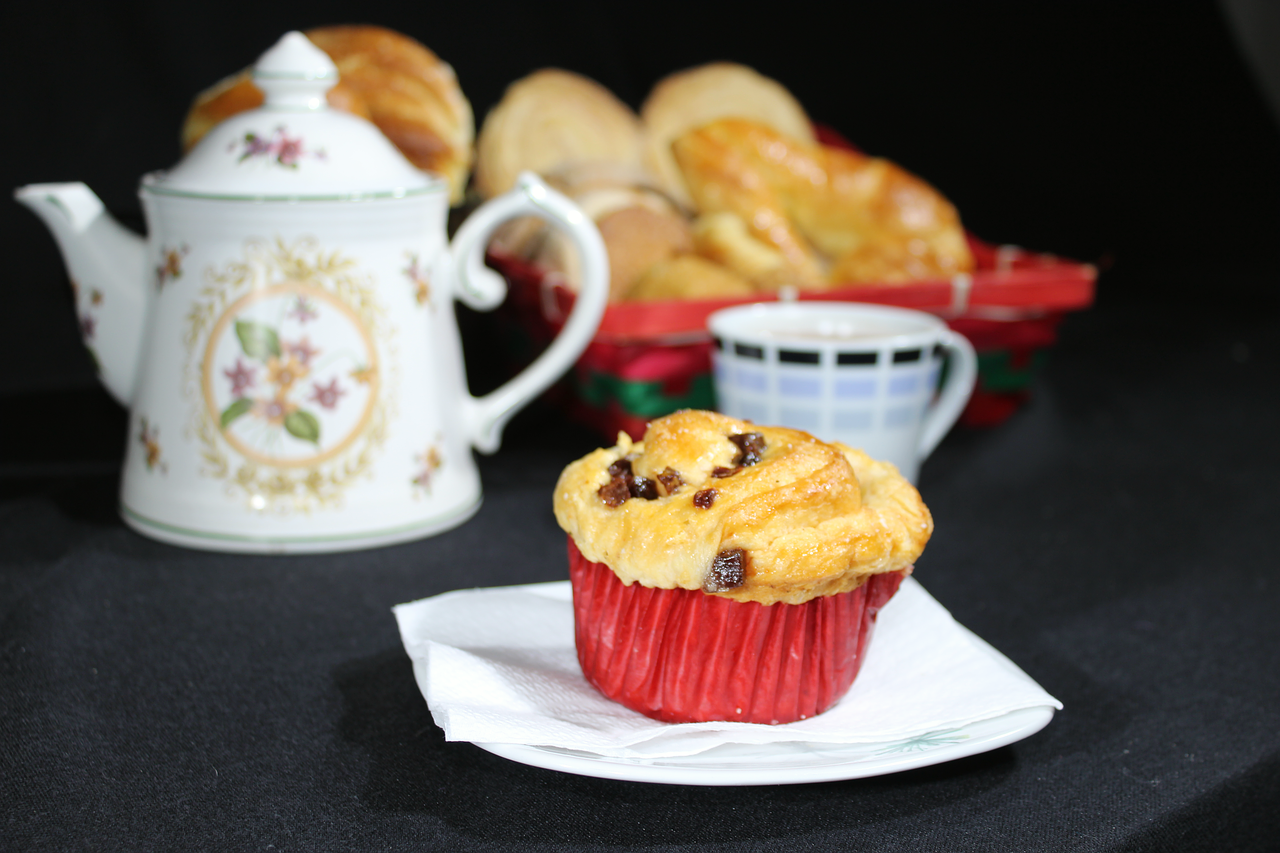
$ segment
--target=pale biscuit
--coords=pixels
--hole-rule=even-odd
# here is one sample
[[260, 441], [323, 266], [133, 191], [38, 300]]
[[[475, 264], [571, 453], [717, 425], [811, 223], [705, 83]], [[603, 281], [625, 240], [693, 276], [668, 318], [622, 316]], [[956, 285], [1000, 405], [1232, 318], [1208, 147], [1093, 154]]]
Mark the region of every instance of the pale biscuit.
[[582, 75], [559, 69], [541, 69], [511, 84], [498, 104], [486, 115], [478, 137], [474, 187], [483, 198], [496, 196], [514, 187], [518, 175], [525, 170], [544, 175], [570, 164], [609, 163], [640, 169], [641, 134], [638, 116], [607, 89]]

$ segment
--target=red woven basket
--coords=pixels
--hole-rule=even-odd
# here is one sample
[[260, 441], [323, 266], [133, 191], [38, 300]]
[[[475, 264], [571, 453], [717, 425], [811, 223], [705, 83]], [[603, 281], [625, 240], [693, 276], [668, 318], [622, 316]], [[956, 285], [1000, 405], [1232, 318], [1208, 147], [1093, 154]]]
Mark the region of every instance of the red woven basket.
[[[1011, 246], [997, 246], [967, 235], [975, 261], [975, 272], [943, 280], [888, 285], [861, 284], [815, 292], [798, 292], [797, 299], [860, 302], [911, 308], [936, 314], [970, 340], [979, 356], [978, 383], [960, 421], [969, 426], [992, 426], [1005, 420], [1026, 401], [1035, 369], [1056, 339], [1056, 328], [1066, 313], [1088, 307], [1093, 302], [1096, 267]], [[564, 404], [576, 418], [596, 427], [611, 442], [620, 429], [639, 440], [648, 421], [682, 408], [715, 409], [711, 354], [713, 344], [705, 323], [712, 312], [728, 306], [779, 299], [775, 294], [733, 299], [609, 304], [596, 335], [570, 375]], [[510, 291], [507, 306], [535, 350], [542, 347], [556, 334], [572, 307], [574, 296], [554, 275], [518, 259], [490, 251], [488, 263], [506, 277]], [[859, 150], [833, 129], [818, 123], [814, 130], [822, 144]]]
[[[1026, 399], [1035, 369], [1055, 340], [1057, 327], [1066, 313], [1092, 304], [1097, 271], [1093, 266], [1009, 246], [998, 247], [970, 236], [969, 243], [975, 258], [975, 271], [946, 281], [924, 281], [903, 285], [860, 285], [796, 294], [799, 300], [834, 300], [900, 306], [934, 313], [971, 341], [980, 356], [978, 385], [961, 419], [968, 426], [994, 425], [1009, 417]], [[565, 405], [576, 418], [592, 425], [611, 441], [621, 429], [638, 440], [649, 420], [682, 408], [715, 408], [711, 360], [712, 340], [705, 323], [711, 312], [734, 305], [778, 299], [777, 294], [734, 299], [621, 303], [609, 305], [593, 341], [579, 359], [562, 392]], [[559, 330], [575, 299], [557, 276], [516, 258], [490, 252], [488, 262], [507, 279], [510, 291], [506, 307], [535, 349], [545, 345]]]

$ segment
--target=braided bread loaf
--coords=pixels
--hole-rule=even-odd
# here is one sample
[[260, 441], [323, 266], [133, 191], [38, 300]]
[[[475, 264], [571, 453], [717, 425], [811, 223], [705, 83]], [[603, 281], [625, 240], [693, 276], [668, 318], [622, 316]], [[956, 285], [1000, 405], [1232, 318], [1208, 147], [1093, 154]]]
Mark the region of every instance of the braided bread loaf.
[[746, 66], [728, 62], [714, 62], [670, 74], [655, 85], [639, 109], [645, 136], [645, 162], [667, 192], [687, 206], [694, 206], [686, 184], [671, 152], [671, 144], [688, 131], [721, 118], [734, 117], [750, 119], [774, 128], [792, 137], [809, 142], [815, 141], [811, 122], [800, 103], [784, 86]]
[[[731, 214], [741, 219], [742, 257], [772, 249], [795, 281], [813, 288], [848, 282], [893, 282], [946, 277], [973, 269], [973, 260], [956, 209], [930, 185], [891, 162], [844, 149], [807, 143], [755, 121], [723, 118], [684, 134], [671, 147], [698, 209], [705, 214]], [[730, 238], [718, 247], [727, 256], [732, 255]], [[740, 266], [731, 256], [725, 258], [728, 267]]]

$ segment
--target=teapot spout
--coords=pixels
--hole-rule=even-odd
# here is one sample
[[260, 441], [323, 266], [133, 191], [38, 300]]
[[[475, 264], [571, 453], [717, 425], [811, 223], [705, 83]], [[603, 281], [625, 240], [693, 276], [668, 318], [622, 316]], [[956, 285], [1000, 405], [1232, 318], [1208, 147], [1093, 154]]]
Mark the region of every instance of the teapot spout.
[[110, 217], [100, 199], [82, 183], [32, 184], [15, 190], [15, 199], [34, 211], [49, 227], [61, 251], [75, 293], [82, 337], [95, 361], [104, 385], [115, 398], [127, 407], [132, 399], [147, 313], [148, 291], [145, 270], [145, 240]]

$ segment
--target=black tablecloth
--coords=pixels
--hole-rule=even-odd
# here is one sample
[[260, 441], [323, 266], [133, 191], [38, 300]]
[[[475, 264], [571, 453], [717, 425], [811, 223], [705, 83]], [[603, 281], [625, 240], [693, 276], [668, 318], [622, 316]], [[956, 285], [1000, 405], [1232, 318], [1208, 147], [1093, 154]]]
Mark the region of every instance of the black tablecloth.
[[[980, 236], [1103, 262], [1097, 305], [1067, 319], [1025, 406], [999, 427], [955, 430], [923, 468], [920, 487], [938, 526], [915, 576], [964, 624], [1009, 656], [1066, 706], [1043, 731], [1014, 745], [937, 766], [862, 780], [782, 786], [688, 787], [601, 780], [528, 767], [443, 738], [418, 690], [390, 608], [446, 590], [564, 579], [564, 540], [549, 510], [559, 469], [601, 442], [542, 402], [516, 416], [498, 454], [479, 458], [486, 500], [473, 521], [429, 540], [365, 552], [303, 557], [215, 555], [158, 544], [127, 530], [115, 512], [126, 415], [94, 385], [53, 245], [31, 214], [10, 203], [0, 213], [5, 269], [0, 336], [0, 850], [936, 850], [1280, 850], [1280, 571], [1273, 550], [1280, 478], [1280, 284], [1274, 248], [1280, 225], [1280, 137], [1213, 3], [1162, 4], [1157, 15], [1135, 4], [864, 4], [837, 21], [814, 8], [772, 6], [772, 16], [655, 2], [606, 20], [588, 3], [551, 11], [529, 4], [313, 3], [301, 8], [227, 1], [216, 4], [10, 3], [4, 13], [10, 114], [0, 166], [4, 185], [82, 178], [121, 216], [138, 227], [137, 175], [174, 162], [178, 126], [192, 93], [249, 62], [286, 29], [360, 18], [415, 34], [453, 63], [480, 117], [514, 79], [541, 65], [563, 65], [600, 79], [634, 106], [662, 73], [716, 58], [741, 59], [787, 82], [819, 120], [936, 182]], [[479, 382], [502, 375], [484, 321], [472, 319], [467, 356]]]
[[[76, 430], [61, 418], [59, 454], [6, 481], [1, 511], [0, 794], [9, 849], [579, 849], [704, 846], [719, 849], [1032, 850], [1273, 849], [1280, 834], [1280, 667], [1280, 579], [1273, 550], [1280, 416], [1280, 326], [1272, 300], [1250, 318], [1175, 306], [1157, 311], [1102, 306], [1069, 322], [1029, 405], [999, 428], [953, 433], [923, 469], [921, 487], [938, 529], [915, 575], [959, 620], [1012, 658], [1066, 705], [1045, 730], [1023, 742], [949, 764], [866, 780], [778, 787], [700, 788], [599, 780], [528, 767], [443, 738], [418, 691], [390, 607], [451, 589], [564, 579], [564, 539], [550, 512], [550, 491], [561, 466], [598, 443], [541, 405], [517, 417], [501, 452], [481, 460], [486, 497], [480, 513], [463, 527], [417, 543], [350, 554], [287, 557], [209, 555], [152, 542], [126, 529], [114, 514], [117, 474], [108, 463], [73, 458]], [[8, 398], [6, 412], [77, 411], [113, 405], [83, 393]]]

